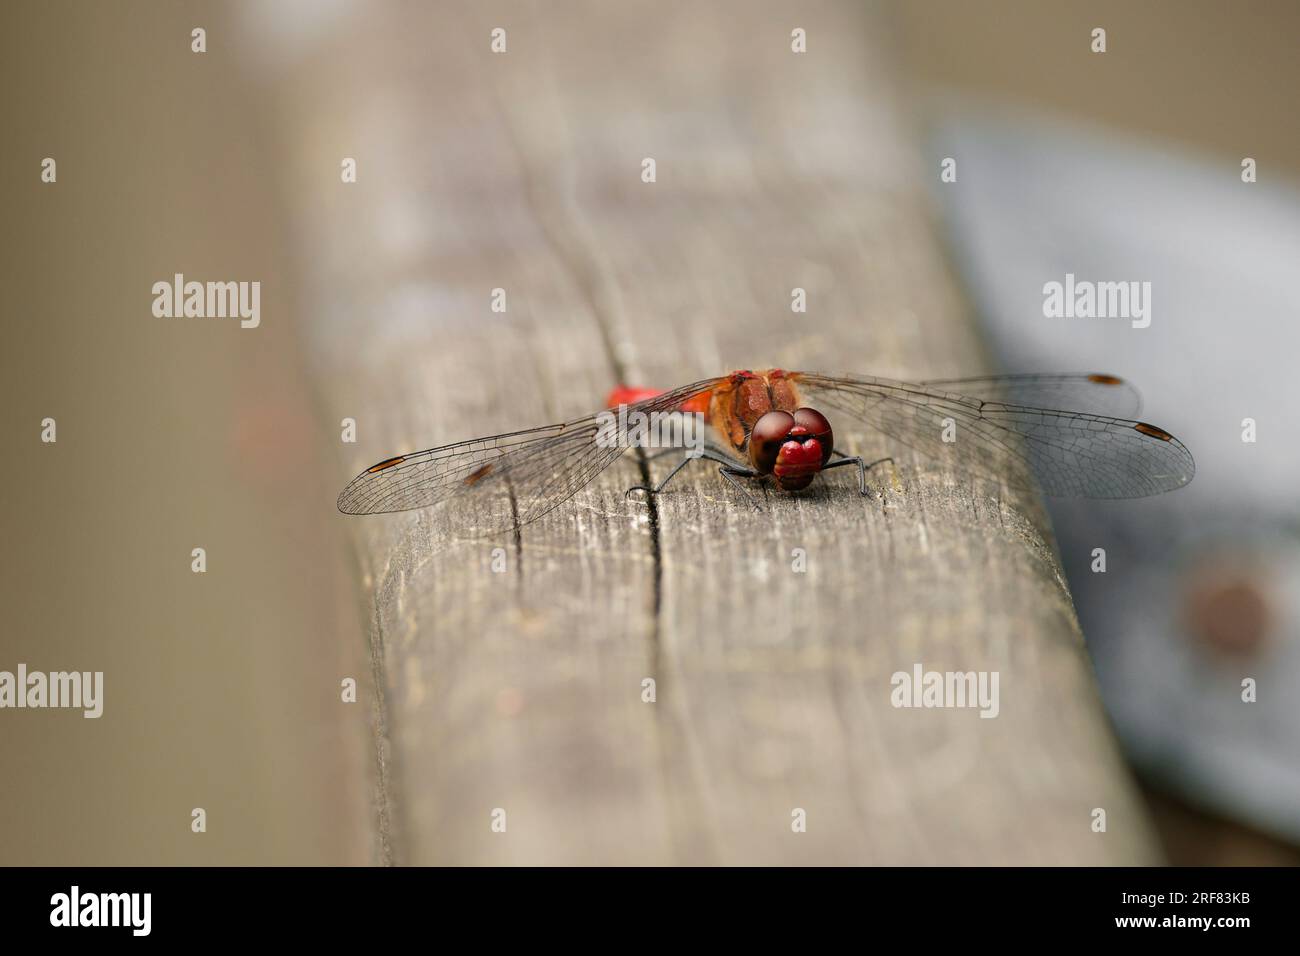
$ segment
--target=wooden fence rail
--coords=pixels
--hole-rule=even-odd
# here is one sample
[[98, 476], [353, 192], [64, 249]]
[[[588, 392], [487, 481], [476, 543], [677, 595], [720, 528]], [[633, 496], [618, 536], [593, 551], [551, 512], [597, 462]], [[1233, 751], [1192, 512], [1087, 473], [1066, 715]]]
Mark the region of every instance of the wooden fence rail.
[[[630, 454], [575, 498], [519, 534], [481, 542], [447, 538], [432, 512], [354, 519], [363, 599], [372, 624], [381, 859], [412, 863], [1140, 863], [1154, 860], [1153, 842], [1107, 726], [1040, 502], [940, 470], [875, 436], [836, 422], [839, 444], [898, 459], [898, 470], [872, 473], [876, 496], [860, 499], [846, 469], [799, 497], [768, 494], [755, 515], [710, 467], [688, 468], [652, 510], [623, 491], [646, 476]], [[921, 154], [905, 126], [884, 14], [860, 3], [565, 3], [365, 8], [266, 79], [268, 117], [278, 127], [289, 167], [289, 212], [302, 256], [304, 325], [329, 422], [356, 418], [359, 441], [341, 446], [339, 484], [386, 455], [591, 413], [615, 382], [669, 387], [734, 368], [779, 367], [918, 378], [980, 373], [986, 360], [945, 267], [922, 194], [942, 158]], [[999, 715], [892, 707], [891, 674], [925, 670], [999, 672]], [[342, 158], [357, 159], [358, 182], [339, 182]], [[1093, 808], [1107, 811], [1107, 833], [1093, 832]], [[807, 53], [792, 51], [793, 30], [805, 30]], [[506, 52], [491, 51], [495, 27], [505, 29]], [[792, 312], [794, 289], [805, 290], [807, 312]], [[495, 289], [505, 290], [506, 312], [491, 310]]]

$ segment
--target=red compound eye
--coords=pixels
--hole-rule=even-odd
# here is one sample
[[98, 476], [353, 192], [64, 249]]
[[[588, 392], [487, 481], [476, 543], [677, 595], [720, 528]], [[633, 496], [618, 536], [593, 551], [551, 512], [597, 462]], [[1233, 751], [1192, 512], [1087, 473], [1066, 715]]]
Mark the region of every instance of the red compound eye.
[[755, 423], [751, 431], [748, 448], [749, 459], [754, 469], [763, 474], [771, 474], [782, 445], [796, 423], [795, 417], [788, 412], [780, 411], [770, 411], [761, 416]]
[[832, 428], [827, 418], [819, 412], [811, 408], [804, 407], [796, 410], [793, 415], [797, 428], [803, 428], [808, 436], [816, 439], [821, 448], [822, 459], [820, 464], [825, 465], [832, 454], [834, 442]]

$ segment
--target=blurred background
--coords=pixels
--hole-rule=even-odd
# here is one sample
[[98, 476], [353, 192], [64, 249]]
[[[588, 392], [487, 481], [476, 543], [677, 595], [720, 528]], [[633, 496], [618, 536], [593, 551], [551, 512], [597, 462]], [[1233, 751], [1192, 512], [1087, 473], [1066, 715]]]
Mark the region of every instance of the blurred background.
[[[0, 863], [367, 863], [385, 860], [372, 791], [378, 773], [366, 625], [347, 539], [332, 507], [340, 476], [336, 425], [321, 412], [304, 332], [315, 314], [289, 277], [309, 275], [313, 217], [304, 206], [277, 110], [313, 102], [313, 73], [348, 63], [350, 24], [362, 16], [390, 20], [393, 48], [418, 58], [421, 38], [401, 28], [413, 6], [266, 2], [238, 3], [8, 3], [0, 13], [6, 147], [0, 154], [5, 202], [3, 391], [5, 532], [0, 668], [105, 670], [107, 719], [85, 721], [78, 712], [0, 712]], [[1171, 428], [1197, 453], [1199, 476], [1185, 492], [1099, 510], [1052, 506], [1062, 554], [1111, 718], [1144, 789], [1168, 859], [1177, 863], [1296, 863], [1300, 841], [1300, 552], [1294, 490], [1300, 467], [1293, 360], [1299, 335], [1300, 127], [1294, 116], [1300, 8], [1292, 4], [974, 2], [883, 3], [875, 16], [924, 165], [913, 172], [931, 195], [941, 239], [995, 353], [1007, 370], [1105, 370], [1136, 380], [1149, 401], [1143, 416]], [[200, 277], [263, 278], [262, 312], [296, 316], [256, 330], [149, 321], [143, 289], [179, 270]], [[1153, 282], [1152, 327], [1112, 321], [1043, 319], [1041, 286], [1071, 271], [1081, 278]], [[403, 91], [360, 83], [350, 95], [406, 105]], [[452, 35], [467, 27], [450, 4], [431, 15]], [[188, 38], [196, 23], [208, 29], [210, 50], [196, 59]], [[1108, 551], [1104, 590], [1089, 565], [1095, 547]], [[1259, 703], [1240, 706], [1240, 679], [1257, 678]], [[341, 679], [360, 682], [361, 704], [340, 703]], [[39, 181], [44, 156], [58, 158], [57, 188]], [[957, 158], [957, 183], [939, 183], [939, 158]], [[207, 810], [209, 833], [191, 833], [191, 808]], [[40, 421], [57, 419], [58, 443], [40, 443]], [[192, 548], [207, 549], [207, 573], [190, 571]], [[1258, 442], [1241, 443], [1241, 421], [1258, 420]], [[1241, 182], [1242, 158], [1257, 161], [1258, 183]], [[302, 125], [329, 143], [329, 116]], [[1107, 52], [1090, 52], [1090, 31], [1105, 28]]]
[[[339, 699], [343, 676], [367, 682], [361, 616], [345, 543], [322, 505], [337, 493], [324, 423], [315, 412], [294, 328], [278, 321], [247, 331], [220, 320], [151, 321], [151, 285], [179, 271], [197, 278], [262, 279], [262, 316], [294, 312], [290, 283], [274, 281], [292, 267], [272, 174], [276, 165], [243, 73], [229, 69], [229, 42], [203, 58], [190, 53], [190, 29], [202, 19], [215, 34], [235, 9], [203, 4], [15, 3], [0, 10], [4, 87], [5, 331], [3, 389], [5, 531], [0, 669], [104, 671], [104, 717], [88, 721], [77, 711], [0, 711], [0, 862], [12, 864], [192, 864], [368, 862], [372, 858], [368, 798], [372, 752], [366, 714], [349, 715]], [[56, 158], [57, 183], [42, 184], [38, 171], [43, 157]], [[57, 443], [42, 444], [40, 422], [55, 419]], [[192, 809], [206, 810], [207, 833], [191, 832]], [[191, 572], [192, 550], [206, 549], [207, 572]]]
[[[1063, 559], [1110, 715], [1147, 791], [1170, 860], [1180, 863], [1295, 863], [1300, 835], [1300, 723], [1294, 701], [1300, 685], [1300, 517], [1295, 490], [1300, 472], [1300, 383], [1289, 367], [1300, 348], [1300, 290], [1295, 281], [1300, 254], [1300, 125], [1284, 118], [1297, 67], [1291, 51], [1300, 32], [1300, 8], [1286, 3], [1004, 4], [909, 3], [896, 7], [926, 142], [934, 155], [959, 157], [959, 182], [933, 188], [951, 256], [1004, 368], [1013, 371], [1068, 368], [1107, 370], [1139, 383], [1147, 400], [1142, 417], [1170, 426], [1197, 455], [1198, 477], [1183, 493], [1099, 508], [1073, 502], [1050, 502]], [[1146, 280], [1152, 284], [1152, 323], [1138, 330], [1122, 319], [1046, 319], [1042, 285], [1069, 274], [1096, 281]], [[1096, 26], [1106, 29], [1107, 52], [1095, 54], [1085, 41], [1063, 49], [1045, 40], [1061, 31], [1087, 38]], [[1240, 175], [1246, 157], [1271, 172], [1248, 185]], [[1244, 677], [1267, 689], [1251, 706], [1240, 702]], [[1270, 432], [1244, 444], [1244, 419]], [[1106, 550], [1106, 574], [1093, 572], [1096, 548]]]

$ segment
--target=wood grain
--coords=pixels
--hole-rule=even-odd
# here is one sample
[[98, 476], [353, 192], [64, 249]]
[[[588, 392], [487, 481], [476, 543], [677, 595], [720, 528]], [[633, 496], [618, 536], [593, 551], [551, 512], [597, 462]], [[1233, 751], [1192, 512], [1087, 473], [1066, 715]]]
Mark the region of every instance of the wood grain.
[[[652, 506], [623, 496], [623, 489], [672, 466], [627, 456], [569, 504], [517, 534], [486, 542], [447, 539], [432, 512], [352, 520], [375, 665], [381, 859], [420, 863], [1141, 863], [1155, 859], [1151, 836], [1106, 724], [1066, 584], [1038, 501], [930, 467], [876, 436], [836, 421], [839, 447], [898, 458], [898, 469], [872, 472], [876, 496], [863, 500], [845, 469], [799, 497], [767, 493], [756, 515], [704, 464], [687, 469]], [[939, 163], [915, 150], [902, 119], [880, 11], [853, 3], [764, 4], [579, 4], [384, 8], [344, 25], [267, 86], [291, 169], [290, 210], [301, 238], [308, 333], [327, 421], [356, 417], [360, 440], [345, 447], [338, 482], [389, 454], [586, 414], [617, 381], [667, 387], [737, 367], [784, 367], [920, 378], [981, 372], [986, 361], [946, 269], [921, 192]], [[971, 710], [906, 710], [890, 706], [891, 674], [925, 669], [1000, 672], [1001, 714], [987, 721]], [[360, 182], [340, 186], [336, 156], [359, 156]], [[508, 29], [508, 53], [489, 53], [491, 27]], [[792, 28], [808, 31], [808, 53], [790, 52]], [[792, 288], [807, 290], [808, 313], [791, 313]], [[507, 290], [508, 312], [490, 311], [491, 289]], [[1091, 832], [1094, 807], [1107, 809], [1108, 833]], [[657, 182], [641, 182], [642, 158], [656, 158]], [[794, 809], [807, 811], [807, 833], [791, 832]], [[490, 829], [494, 808], [507, 811], [506, 833]], [[656, 680], [657, 701], [642, 702], [642, 679]]]

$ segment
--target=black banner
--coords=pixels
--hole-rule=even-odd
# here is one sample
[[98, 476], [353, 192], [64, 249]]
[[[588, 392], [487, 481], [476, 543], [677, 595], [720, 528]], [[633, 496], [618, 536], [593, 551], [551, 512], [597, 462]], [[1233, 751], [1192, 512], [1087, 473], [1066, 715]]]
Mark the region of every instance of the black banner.
[[329, 943], [351, 940], [373, 944], [391, 933], [422, 934], [435, 943], [431, 930], [468, 931], [492, 942], [509, 931], [534, 933], [537, 943], [557, 932], [617, 938], [657, 937], [676, 924], [723, 930], [730, 941], [755, 934], [769, 942], [775, 934], [844, 931], [856, 939], [901, 936], [923, 942], [963, 938], [984, 941], [1106, 935], [1148, 941], [1203, 936], [1228, 943], [1257, 929], [1282, 929], [1296, 888], [1295, 871], [1280, 869], [1033, 869], [687, 870], [549, 871], [469, 869], [51, 869], [1, 870], [0, 910], [7, 938], [76, 936], [79, 943], [106, 940], [230, 941], [277, 939]]

